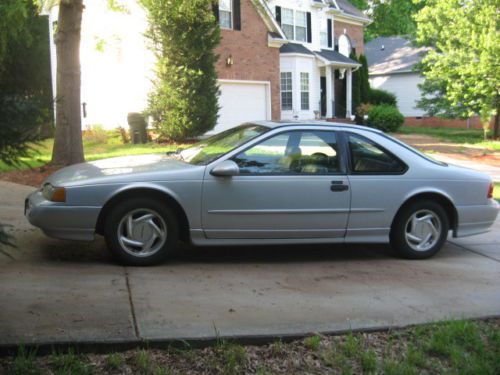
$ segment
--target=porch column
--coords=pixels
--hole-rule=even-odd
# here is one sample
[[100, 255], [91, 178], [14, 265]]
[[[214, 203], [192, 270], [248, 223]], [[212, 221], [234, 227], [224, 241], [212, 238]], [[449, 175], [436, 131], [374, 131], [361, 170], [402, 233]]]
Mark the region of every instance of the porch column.
[[333, 116], [333, 83], [332, 70], [331, 66], [325, 66], [326, 88], [326, 118], [332, 118]]
[[347, 69], [346, 86], [346, 118], [350, 118], [352, 114], [352, 69]]

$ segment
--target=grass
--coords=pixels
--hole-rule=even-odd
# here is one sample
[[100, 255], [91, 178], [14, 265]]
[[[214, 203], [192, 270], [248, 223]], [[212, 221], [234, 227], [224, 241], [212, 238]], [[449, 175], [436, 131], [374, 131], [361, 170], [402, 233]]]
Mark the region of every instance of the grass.
[[268, 375], [277, 374], [328, 373], [351, 374], [391, 374], [398, 375], [427, 373], [432, 374], [495, 375], [500, 373], [500, 319], [485, 321], [460, 320], [429, 324], [386, 332], [354, 333], [337, 336], [314, 335], [301, 340], [286, 343], [279, 341], [264, 346], [244, 346], [221, 340], [211, 347], [200, 349], [192, 349], [187, 346], [183, 349], [138, 349], [120, 353], [80, 355], [71, 350], [42, 357], [21, 347], [16, 356], [0, 358], [0, 373], [11, 374], [142, 374], [149, 375], [172, 374], [253, 374]]
[[500, 151], [500, 140], [484, 140], [483, 130], [479, 129], [458, 129], [442, 127], [435, 128], [419, 127], [401, 127], [397, 132], [401, 134], [416, 134], [432, 136], [442, 141], [464, 146], [471, 146], [496, 151]]
[[[169, 145], [160, 144], [152, 142], [145, 144], [124, 144], [118, 134], [113, 132], [107, 132], [107, 137], [96, 139], [89, 137], [84, 137], [84, 150], [86, 161], [92, 161], [107, 158], [122, 156], [156, 153], [163, 153], [169, 151], [173, 151], [184, 146], [175, 144]], [[32, 147], [34, 151], [31, 157], [21, 159], [25, 167], [40, 167], [50, 162], [54, 139], [47, 139]], [[10, 166], [0, 162], [0, 172], [5, 172], [21, 168], [14, 166]]]

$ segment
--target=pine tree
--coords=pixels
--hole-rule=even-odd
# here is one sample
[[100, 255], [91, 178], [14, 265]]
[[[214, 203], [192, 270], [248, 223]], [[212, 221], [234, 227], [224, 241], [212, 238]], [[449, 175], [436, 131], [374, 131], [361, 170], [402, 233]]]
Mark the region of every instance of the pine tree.
[[[361, 104], [361, 88], [362, 72], [361, 68], [357, 70], [352, 74], [352, 104], [354, 114], [356, 112], [356, 108]], [[355, 53], [356, 52], [351, 52], [350, 58], [358, 63], [358, 59]]]
[[362, 65], [360, 69], [359, 68], [360, 74], [360, 99], [361, 103], [365, 103], [369, 102], [370, 87], [369, 82], [368, 65], [366, 57], [363, 53], [359, 57], [359, 61]]
[[147, 11], [150, 25], [148, 34], [156, 53], [158, 59], [156, 68], [157, 78], [154, 84], [154, 88], [150, 95], [148, 112], [152, 117], [161, 138], [178, 141], [203, 134], [216, 125], [218, 116], [218, 97], [219, 91], [215, 66], [218, 56], [213, 52], [220, 40], [220, 30], [211, 8], [212, 0], [141, 0]]

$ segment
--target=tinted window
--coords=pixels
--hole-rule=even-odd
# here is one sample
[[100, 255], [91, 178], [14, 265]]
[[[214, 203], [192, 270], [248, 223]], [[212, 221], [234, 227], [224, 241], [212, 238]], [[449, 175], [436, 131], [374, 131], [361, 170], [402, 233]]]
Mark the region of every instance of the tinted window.
[[294, 131], [280, 134], [263, 141], [256, 145], [237, 155], [232, 159], [240, 166], [240, 174], [333, 174], [339, 172], [339, 163], [335, 133], [330, 131]]
[[354, 135], [349, 135], [349, 149], [351, 157], [352, 169], [354, 173], [401, 173], [407, 168], [403, 163], [374, 143], [365, 138]]

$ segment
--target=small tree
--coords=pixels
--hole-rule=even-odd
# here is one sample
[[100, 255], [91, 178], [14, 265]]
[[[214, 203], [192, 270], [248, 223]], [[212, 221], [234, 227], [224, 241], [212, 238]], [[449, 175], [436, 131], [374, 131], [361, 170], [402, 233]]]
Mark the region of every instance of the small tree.
[[150, 26], [148, 34], [157, 57], [156, 72], [157, 76], [153, 91], [150, 95], [148, 111], [152, 116], [161, 138], [178, 141], [189, 137], [193, 137], [203, 134], [215, 126], [218, 118], [218, 87], [215, 66], [218, 56], [213, 52], [220, 40], [220, 29], [211, 9], [212, 0], [141, 0], [148, 13]]
[[[436, 86], [444, 99], [439, 102], [440, 105], [454, 107], [454, 111], [459, 110], [463, 117], [469, 117], [475, 114], [479, 115], [482, 121], [486, 137], [491, 117], [497, 115], [500, 110], [500, 67], [498, 63], [500, 55], [500, 41], [498, 29], [498, 0], [478, 0], [465, 2], [460, 0], [426, 0], [427, 5], [416, 15], [417, 25], [417, 40], [420, 44], [433, 47], [423, 61], [423, 73], [427, 80], [431, 80], [429, 87]], [[494, 136], [498, 138], [500, 130], [497, 118], [495, 123]]]
[[[355, 111], [357, 107], [361, 104], [361, 86], [362, 74], [362, 70], [360, 67], [359, 69], [352, 73], [352, 102], [354, 110]], [[358, 63], [358, 59], [354, 51], [350, 53], [350, 58]]]
[[360, 74], [360, 99], [361, 103], [366, 103], [369, 101], [370, 93], [370, 89], [368, 69], [368, 65], [366, 57], [363, 53], [359, 57], [359, 61], [362, 65], [360, 69], [359, 68]]

